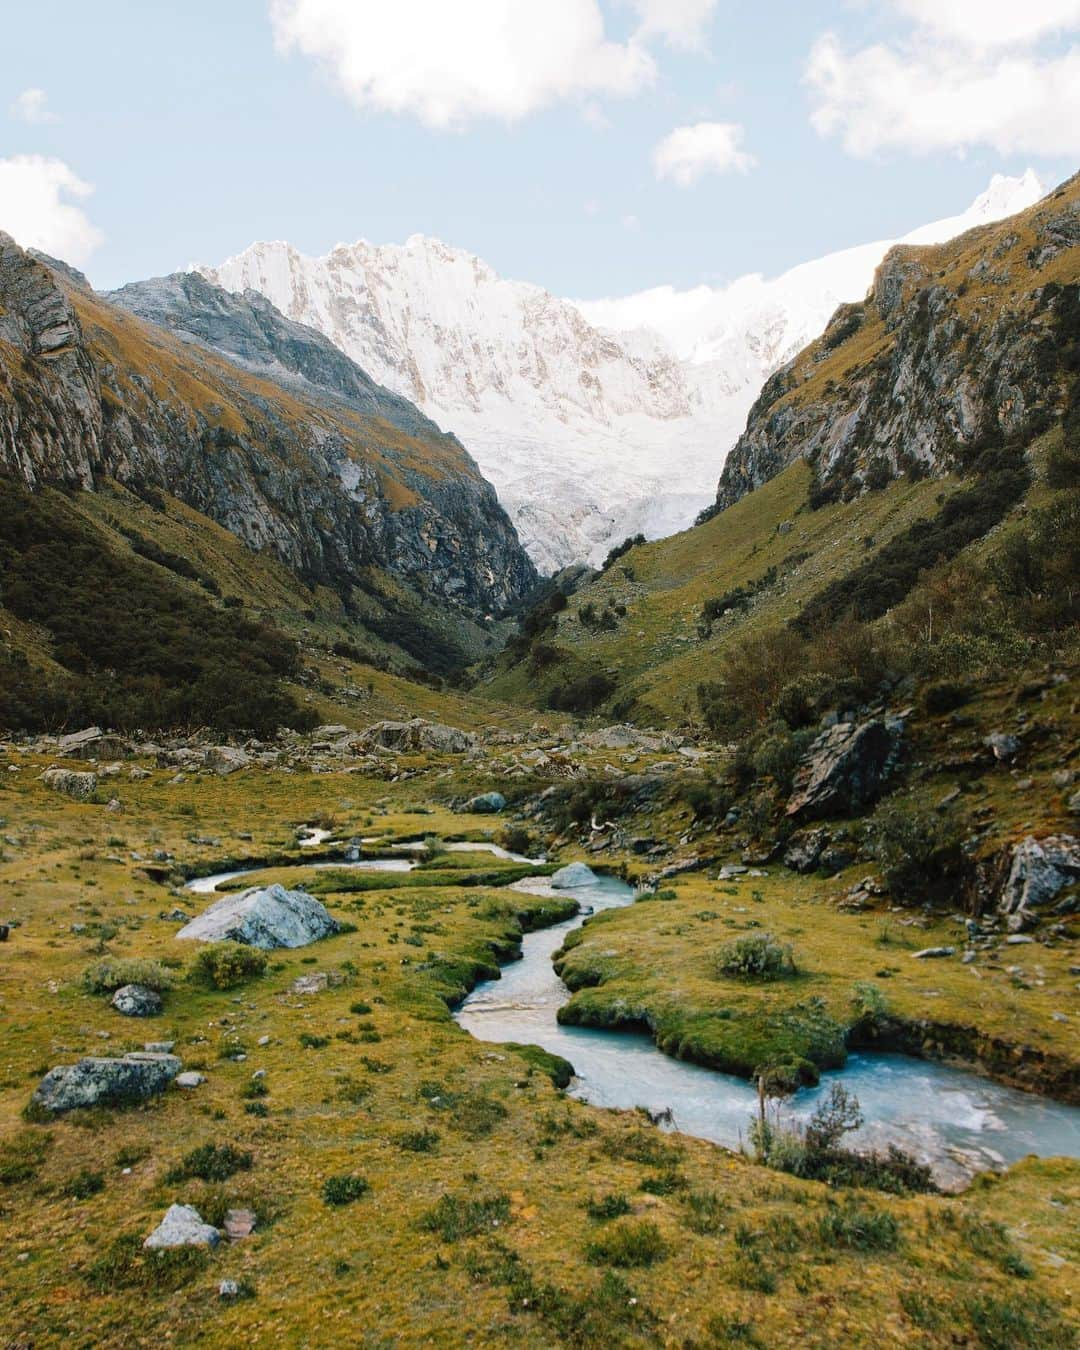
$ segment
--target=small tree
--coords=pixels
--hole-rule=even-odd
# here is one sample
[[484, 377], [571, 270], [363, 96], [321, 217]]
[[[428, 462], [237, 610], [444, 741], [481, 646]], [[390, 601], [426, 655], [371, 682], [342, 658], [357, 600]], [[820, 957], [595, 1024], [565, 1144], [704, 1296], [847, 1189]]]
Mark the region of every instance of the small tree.
[[858, 1098], [839, 1083], [833, 1083], [828, 1094], [811, 1115], [806, 1127], [805, 1139], [808, 1149], [827, 1152], [837, 1147], [844, 1134], [858, 1129], [863, 1123], [864, 1119]]

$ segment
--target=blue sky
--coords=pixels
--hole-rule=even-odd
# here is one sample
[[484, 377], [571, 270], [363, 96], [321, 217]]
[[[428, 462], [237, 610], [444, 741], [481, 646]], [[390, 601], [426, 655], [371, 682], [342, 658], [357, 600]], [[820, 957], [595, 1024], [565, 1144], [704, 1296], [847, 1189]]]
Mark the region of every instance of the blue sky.
[[[26, 243], [62, 242], [99, 287], [221, 259], [259, 238], [286, 238], [308, 253], [361, 237], [385, 243], [423, 232], [476, 252], [503, 274], [583, 298], [623, 294], [666, 282], [681, 287], [758, 270], [770, 273], [845, 245], [886, 237], [964, 208], [996, 172], [1018, 173], [1031, 164], [1048, 182], [1067, 177], [1080, 159], [1080, 2], [1032, 0], [1023, 8], [993, 0], [908, 0], [740, 3], [717, 0], [369, 0], [40, 0], [6, 9], [0, 63], [0, 224]], [[451, 11], [455, 29], [439, 31]]]

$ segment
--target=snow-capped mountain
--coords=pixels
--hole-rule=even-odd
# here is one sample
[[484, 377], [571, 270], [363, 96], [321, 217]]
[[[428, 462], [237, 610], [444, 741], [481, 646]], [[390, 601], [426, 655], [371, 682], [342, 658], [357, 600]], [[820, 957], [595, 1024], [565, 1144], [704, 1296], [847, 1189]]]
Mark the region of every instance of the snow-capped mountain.
[[560, 299], [532, 284], [502, 279], [480, 259], [436, 240], [414, 235], [403, 245], [341, 244], [323, 258], [306, 257], [284, 242], [257, 243], [221, 265], [194, 269], [230, 291], [258, 290], [290, 318], [319, 329], [378, 382], [403, 395], [463, 441], [495, 488], [538, 567], [549, 571], [577, 560], [598, 561], [613, 543], [639, 531], [656, 538], [683, 528], [714, 498], [719, 472], [765, 379], [821, 331], [838, 304], [863, 298], [884, 252], [895, 242], [932, 243], [1021, 210], [1045, 193], [1032, 171], [1017, 179], [997, 176], [967, 212], [894, 239], [849, 249], [793, 269], [772, 281], [750, 275], [721, 288], [701, 286], [681, 293], [667, 286], [621, 299], [586, 302]]

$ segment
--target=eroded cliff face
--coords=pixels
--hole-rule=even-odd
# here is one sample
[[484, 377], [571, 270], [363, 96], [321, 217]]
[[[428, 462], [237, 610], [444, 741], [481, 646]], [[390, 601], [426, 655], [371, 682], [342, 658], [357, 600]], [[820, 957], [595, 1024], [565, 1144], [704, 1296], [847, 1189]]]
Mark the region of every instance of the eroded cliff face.
[[[402, 400], [381, 390], [340, 353], [308, 352], [308, 363], [322, 378], [305, 374], [293, 348], [305, 346], [268, 304], [259, 315], [240, 315], [262, 333], [260, 352], [218, 351], [189, 324], [175, 323], [172, 334], [97, 296], [71, 270], [42, 262], [0, 234], [0, 466], [32, 486], [58, 482], [90, 491], [105, 476], [141, 491], [170, 493], [229, 529], [254, 549], [269, 549], [300, 575], [343, 587], [371, 580], [371, 569], [383, 569], [426, 596], [459, 606], [473, 617], [505, 608], [526, 593], [537, 577], [492, 489], [462, 447]], [[204, 310], [219, 303], [221, 295], [201, 297]]]
[[749, 415], [747, 427], [726, 461], [716, 503], [725, 508], [802, 457], [815, 465], [818, 478], [848, 496], [873, 481], [916, 467], [933, 474], [946, 473], [965, 449], [986, 441], [1025, 438], [1060, 413], [1067, 336], [1080, 274], [1080, 178], [1074, 178], [1034, 207], [995, 225], [978, 228], [941, 247], [894, 247], [878, 268], [871, 292], [862, 304], [841, 306], [823, 335], [769, 380]]

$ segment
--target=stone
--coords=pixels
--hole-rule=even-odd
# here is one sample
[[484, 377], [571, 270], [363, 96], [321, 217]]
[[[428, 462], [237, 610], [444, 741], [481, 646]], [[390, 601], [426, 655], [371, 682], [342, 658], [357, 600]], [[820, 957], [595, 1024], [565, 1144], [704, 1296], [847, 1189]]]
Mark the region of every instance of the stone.
[[96, 792], [98, 784], [97, 775], [91, 772], [81, 772], [51, 767], [42, 772], [41, 779], [47, 787], [77, 800], [86, 800]]
[[227, 896], [209, 907], [177, 933], [177, 939], [208, 942], [233, 941], [267, 950], [302, 947], [338, 933], [341, 928], [321, 903], [302, 891], [289, 891], [279, 884], [264, 888], [255, 887], [233, 896]]
[[800, 762], [787, 808], [787, 815], [810, 817], [848, 813], [860, 809], [874, 800], [895, 765], [903, 732], [904, 722], [900, 717], [873, 718], [860, 724], [841, 721], [818, 736]]
[[1080, 791], [1078, 791], [1070, 797], [1067, 804], [1067, 809], [1070, 814], [1075, 815], [1080, 815]]
[[1034, 938], [1029, 935], [1015, 933], [1008, 936], [1004, 939], [1006, 945], [1022, 945], [1034, 943]]
[[241, 1208], [227, 1210], [224, 1221], [224, 1231], [230, 1241], [238, 1241], [249, 1236], [255, 1229], [257, 1220], [255, 1212], [251, 1209]]
[[144, 1043], [143, 1048], [145, 1052], [153, 1054], [169, 1054], [174, 1050], [175, 1042], [171, 1041], [154, 1041]]
[[748, 868], [741, 864], [725, 864], [720, 868], [717, 879], [720, 881], [728, 881], [746, 875]]
[[310, 995], [322, 992], [328, 988], [329, 978], [326, 972], [315, 972], [297, 977], [290, 987], [290, 992], [299, 995]]
[[129, 984], [121, 987], [116, 990], [111, 1001], [114, 1008], [125, 1016], [138, 1017], [146, 1017], [155, 1016], [161, 1013], [163, 1006], [162, 998], [158, 992], [144, 985]]
[[985, 739], [984, 744], [994, 755], [999, 762], [1010, 763], [1020, 751], [1020, 741], [1016, 736], [996, 731]]
[[187, 1090], [192, 1090], [200, 1086], [207, 1081], [206, 1076], [201, 1073], [194, 1071], [185, 1071], [177, 1075], [175, 1082], [177, 1087]]
[[475, 735], [450, 726], [433, 723], [418, 718], [405, 722], [382, 721], [366, 729], [359, 737], [359, 744], [365, 751], [378, 748], [390, 750], [409, 752], [429, 751], [441, 753], [465, 753], [477, 743]]
[[192, 916], [178, 907], [171, 910], [159, 912], [159, 918], [166, 921], [175, 923], [186, 924], [191, 920]]
[[827, 875], [831, 876], [843, 870], [854, 863], [856, 859], [856, 851], [852, 848], [839, 845], [834, 845], [823, 850], [819, 862], [819, 866]]
[[597, 884], [600, 879], [585, 863], [575, 862], [557, 871], [550, 879], [552, 887], [558, 889], [566, 889]]
[[240, 1294], [240, 1287], [237, 1281], [230, 1279], [225, 1279], [220, 1282], [219, 1287], [219, 1297], [224, 1300], [231, 1300], [239, 1298]]
[[467, 802], [464, 808], [466, 812], [482, 814], [492, 814], [500, 812], [506, 808], [506, 798], [500, 793], [495, 791], [476, 796]]
[[1007, 926], [1015, 933], [1030, 925], [1038, 917], [1034, 912], [1050, 905], [1065, 887], [1080, 878], [1080, 839], [1062, 834], [1037, 840], [1030, 835], [1014, 848], [1009, 872], [999, 898], [998, 909], [1007, 919]]
[[59, 1065], [50, 1070], [33, 1094], [33, 1104], [57, 1115], [73, 1109], [100, 1105], [116, 1105], [145, 1100], [164, 1091], [182, 1069], [182, 1061], [176, 1055], [133, 1052], [120, 1058], [87, 1057], [72, 1065]]
[[815, 871], [822, 853], [829, 840], [829, 834], [824, 828], [800, 831], [790, 837], [783, 856], [783, 864], [790, 869], [804, 874]]
[[203, 1246], [216, 1247], [220, 1241], [220, 1232], [211, 1225], [204, 1222], [196, 1209], [190, 1205], [173, 1204], [168, 1209], [161, 1223], [145, 1240], [143, 1246], [148, 1249], [169, 1249], [187, 1246]]
[[152, 777], [151, 771], [140, 767], [132, 767], [129, 772], [129, 779], [132, 781], [144, 781]]
[[945, 958], [955, 955], [955, 948], [951, 946], [937, 946], [920, 950], [911, 954], [913, 959], [922, 959]]
[[204, 766], [219, 776], [228, 776], [235, 772], [250, 767], [253, 758], [240, 748], [225, 746], [213, 746], [206, 749], [203, 756]]

